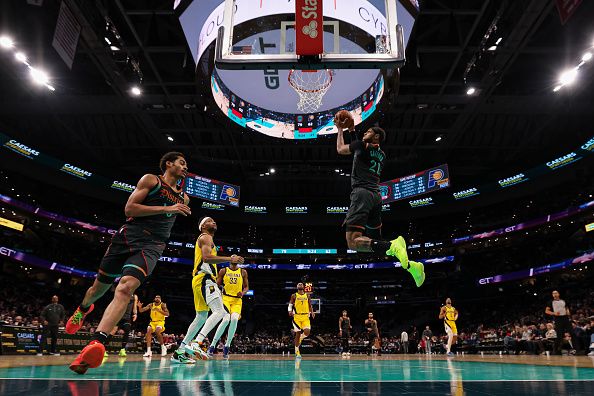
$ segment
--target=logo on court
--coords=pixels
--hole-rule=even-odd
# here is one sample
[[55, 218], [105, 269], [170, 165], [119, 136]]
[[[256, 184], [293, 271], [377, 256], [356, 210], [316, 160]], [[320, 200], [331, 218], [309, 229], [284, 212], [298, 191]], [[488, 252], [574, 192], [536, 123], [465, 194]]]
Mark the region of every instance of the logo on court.
[[318, 25], [317, 21], [313, 20], [307, 25], [303, 26], [302, 31], [303, 33], [313, 39], [317, 37], [318, 35], [318, 30], [317, 32]]

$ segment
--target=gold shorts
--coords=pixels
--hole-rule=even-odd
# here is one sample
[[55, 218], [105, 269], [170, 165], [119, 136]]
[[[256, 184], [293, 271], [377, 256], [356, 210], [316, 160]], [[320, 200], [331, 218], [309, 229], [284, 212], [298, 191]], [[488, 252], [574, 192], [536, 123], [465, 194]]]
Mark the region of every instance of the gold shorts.
[[232, 297], [225, 295], [223, 295], [223, 302], [225, 307], [226, 307], [230, 314], [236, 313], [240, 315], [241, 317], [242, 305], [242, 299], [240, 298]]

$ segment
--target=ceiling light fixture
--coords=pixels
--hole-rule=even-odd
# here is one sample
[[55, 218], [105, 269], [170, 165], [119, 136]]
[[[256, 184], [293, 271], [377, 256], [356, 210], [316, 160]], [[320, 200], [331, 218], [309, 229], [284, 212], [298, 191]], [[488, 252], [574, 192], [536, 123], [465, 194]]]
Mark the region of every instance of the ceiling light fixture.
[[174, 139], [171, 135], [167, 135], [167, 139], [171, 142], [175, 141], [174, 140]]
[[14, 46], [14, 42], [13, 41], [10, 37], [6, 36], [0, 36], [0, 46], [6, 49], [9, 49], [13, 47]]
[[25, 64], [27, 64], [27, 58], [25, 54], [21, 52], [17, 52], [15, 55], [16, 60]]
[[466, 92], [467, 95], [473, 95], [476, 91], [477, 90], [473, 87], [470, 87]]
[[276, 173], [275, 172], [275, 168], [270, 168], [269, 172], [272, 174]]
[[435, 142], [438, 142], [442, 140], [442, 136], [438, 136], [435, 138]]
[[32, 67], [30, 67], [30, 73], [32, 78], [35, 83], [42, 85], [46, 85], [49, 81], [49, 77], [46, 72], [43, 71], [39, 69]]
[[584, 62], [586, 62], [592, 59], [592, 54], [591, 52], [587, 52], [584, 54], [583, 55], [581, 59]]
[[137, 86], [133, 86], [130, 91], [134, 96], [138, 96], [142, 94], [142, 93], [141, 89]]
[[578, 70], [577, 68], [572, 68], [561, 73], [561, 74], [559, 78], [559, 82], [563, 85], [569, 85], [573, 83], [574, 83], [577, 78]]

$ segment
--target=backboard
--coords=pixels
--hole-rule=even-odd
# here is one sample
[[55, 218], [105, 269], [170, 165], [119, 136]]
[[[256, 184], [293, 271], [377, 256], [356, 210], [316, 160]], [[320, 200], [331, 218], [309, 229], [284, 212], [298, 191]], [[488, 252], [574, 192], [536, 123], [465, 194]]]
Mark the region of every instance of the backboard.
[[405, 60], [404, 52], [405, 48], [403, 29], [398, 23], [397, 12], [397, 0], [225, 0], [222, 22], [218, 26], [215, 54], [215, 64], [218, 70], [254, 69], [269, 70], [287, 69], [310, 70], [337, 69], [391, 69], [401, 67]]

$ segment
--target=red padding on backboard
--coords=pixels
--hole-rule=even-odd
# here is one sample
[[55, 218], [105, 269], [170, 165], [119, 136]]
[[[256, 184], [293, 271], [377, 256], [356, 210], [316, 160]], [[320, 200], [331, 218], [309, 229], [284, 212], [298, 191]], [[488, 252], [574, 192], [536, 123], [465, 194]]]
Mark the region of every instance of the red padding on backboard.
[[296, 12], [295, 16], [296, 24], [296, 55], [317, 55], [323, 53], [323, 0], [296, 0]]

